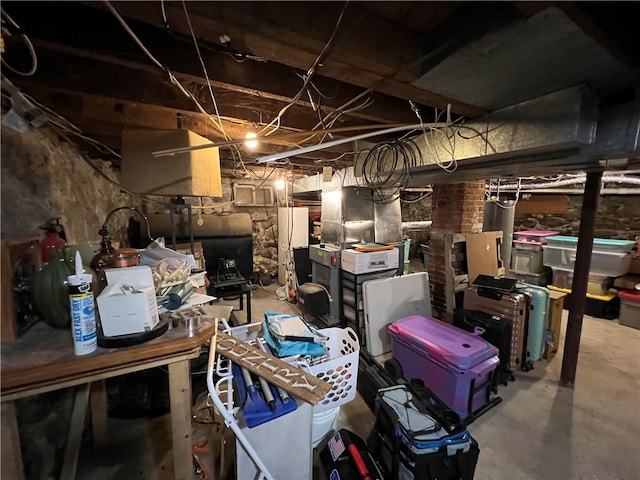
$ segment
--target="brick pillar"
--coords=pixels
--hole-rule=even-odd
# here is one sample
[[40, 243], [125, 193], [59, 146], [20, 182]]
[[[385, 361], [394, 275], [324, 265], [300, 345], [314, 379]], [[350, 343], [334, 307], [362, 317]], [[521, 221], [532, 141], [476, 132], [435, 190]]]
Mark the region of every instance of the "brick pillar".
[[[432, 196], [432, 219], [429, 254], [429, 273], [433, 316], [451, 322], [453, 318], [446, 312], [451, 312], [456, 305], [447, 305], [447, 288], [453, 290], [453, 285], [447, 286], [446, 278], [445, 251], [445, 238], [446, 234], [467, 233], [478, 233], [482, 232], [485, 183], [484, 181], [439, 185], [434, 185]], [[456, 249], [452, 247], [452, 255]], [[454, 298], [451, 293], [450, 298]]]

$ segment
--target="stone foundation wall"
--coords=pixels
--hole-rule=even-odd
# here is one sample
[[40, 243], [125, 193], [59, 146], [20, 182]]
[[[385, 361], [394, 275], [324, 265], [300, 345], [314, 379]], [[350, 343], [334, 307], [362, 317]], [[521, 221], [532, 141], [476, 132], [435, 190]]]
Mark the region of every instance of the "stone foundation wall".
[[[43, 231], [37, 228], [51, 218], [59, 217], [67, 236], [68, 243], [98, 242], [100, 238], [98, 231], [111, 210], [120, 206], [132, 206], [145, 213], [168, 212], [169, 197], [146, 197], [129, 195], [107, 180], [88, 164], [74, 145], [58, 138], [56, 134], [47, 128], [32, 129], [22, 134], [2, 126], [2, 238], [25, 236], [44, 236]], [[233, 195], [233, 184], [237, 179], [223, 178], [223, 199], [201, 198], [186, 198], [195, 205], [211, 206], [207, 213], [248, 212], [253, 220], [254, 271], [267, 275], [277, 274], [277, 247], [273, 237], [277, 238], [277, 206], [242, 207], [229, 204], [218, 206], [231, 200]], [[141, 217], [128, 210], [114, 214], [108, 222], [109, 232], [123, 245], [127, 245], [126, 228], [129, 217], [143, 221]], [[119, 170], [112, 168], [110, 162], [94, 161], [95, 167], [115, 181], [119, 179]], [[240, 183], [258, 185], [262, 180], [243, 179]], [[194, 208], [194, 217], [199, 212]]]
[[[640, 195], [606, 195], [600, 197], [595, 224], [595, 237], [625, 240], [634, 240], [636, 235], [640, 235]], [[583, 195], [569, 195], [568, 213], [561, 215], [537, 214], [517, 215], [514, 220], [514, 231], [525, 230], [550, 230], [559, 231], [561, 235], [577, 236], [579, 231], [580, 219]]]
[[[122, 206], [132, 206], [145, 213], [167, 211], [168, 197], [144, 197], [129, 195], [103, 177], [99, 171], [117, 182], [120, 172], [105, 161], [95, 161], [93, 167], [84, 159], [76, 147], [46, 127], [19, 133], [2, 125], [1, 133], [1, 238], [29, 236], [44, 237], [44, 232], [37, 227], [53, 217], [58, 217], [65, 228], [68, 243], [96, 242], [100, 240], [98, 232], [111, 209]], [[25, 478], [38, 479], [58, 478], [60, 470], [73, 401], [73, 388], [16, 401], [16, 405], [25, 471]], [[277, 236], [277, 207], [235, 207], [231, 205], [220, 207], [221, 203], [232, 199], [232, 179], [226, 178], [222, 180], [224, 200], [203, 198], [201, 204], [212, 207], [208, 213], [249, 212], [253, 220], [254, 238], [254, 270], [266, 274], [277, 273], [277, 248], [274, 240]], [[136, 214], [126, 210], [113, 215], [108, 224], [110, 233], [124, 246], [126, 241], [126, 227], [129, 217], [142, 221]], [[242, 183], [257, 184], [261, 181], [242, 179]], [[200, 199], [186, 199], [199, 206]]]
[[[143, 199], [126, 194], [103, 177], [97, 170], [117, 181], [119, 172], [111, 168], [109, 162], [95, 161], [95, 169], [91, 167], [78, 151], [75, 146], [59, 138], [46, 127], [30, 130], [21, 134], [2, 125], [1, 195], [2, 207], [2, 238], [24, 236], [44, 236], [43, 231], [37, 228], [50, 218], [58, 216], [66, 232], [68, 243], [74, 243], [99, 240], [98, 230], [111, 210], [116, 207], [126, 205], [142, 209], [145, 203]], [[121, 218], [113, 216], [115, 228]], [[123, 211], [125, 224], [129, 215]]]

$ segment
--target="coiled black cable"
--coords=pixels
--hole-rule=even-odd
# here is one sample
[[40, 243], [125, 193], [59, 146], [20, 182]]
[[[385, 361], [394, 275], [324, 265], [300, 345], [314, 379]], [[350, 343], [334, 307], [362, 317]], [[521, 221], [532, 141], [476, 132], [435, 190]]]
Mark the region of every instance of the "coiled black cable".
[[366, 156], [360, 165], [360, 175], [365, 187], [371, 188], [373, 192], [373, 199], [374, 203], [386, 204], [391, 203], [398, 199], [401, 191], [407, 187], [410, 176], [410, 168], [419, 165], [422, 161], [422, 155], [418, 146], [413, 139], [382, 141], [361, 153], [367, 152]]

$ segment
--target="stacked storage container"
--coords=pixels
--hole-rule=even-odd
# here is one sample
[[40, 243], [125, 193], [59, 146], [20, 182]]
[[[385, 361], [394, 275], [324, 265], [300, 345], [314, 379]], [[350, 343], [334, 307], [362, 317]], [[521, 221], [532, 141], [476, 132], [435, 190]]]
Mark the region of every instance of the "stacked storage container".
[[619, 318], [619, 323], [633, 328], [640, 329], [640, 291], [636, 290], [621, 290], [619, 294], [621, 302]]
[[[606, 316], [606, 306], [614, 301], [616, 294], [609, 291], [615, 277], [623, 275], [628, 272], [631, 257], [630, 253], [635, 243], [634, 241], [603, 239], [595, 238], [593, 242], [591, 261], [587, 292], [587, 314], [602, 317]], [[543, 246], [543, 264], [552, 268], [553, 273], [552, 288], [570, 293], [573, 280], [573, 272], [575, 264], [578, 237], [565, 236], [551, 236], [546, 238], [547, 244]], [[590, 313], [590, 305], [595, 306]], [[569, 303], [565, 301], [565, 307]]]
[[560, 232], [550, 231], [528, 230], [530, 231], [519, 231], [514, 233], [514, 238], [511, 259], [511, 273], [518, 279], [522, 281], [533, 285], [544, 286], [550, 283], [551, 277], [551, 270], [543, 264], [543, 245], [545, 245], [547, 237], [556, 235]]

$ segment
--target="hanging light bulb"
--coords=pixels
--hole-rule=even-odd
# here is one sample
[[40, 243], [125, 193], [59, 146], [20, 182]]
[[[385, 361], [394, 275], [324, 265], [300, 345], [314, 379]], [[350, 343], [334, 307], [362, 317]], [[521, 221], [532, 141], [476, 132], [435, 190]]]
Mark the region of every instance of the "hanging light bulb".
[[257, 137], [256, 133], [252, 132], [248, 132], [245, 137], [245, 142], [244, 142], [246, 147], [252, 150], [256, 148], [258, 144], [258, 140], [251, 140], [256, 138]]
[[285, 186], [285, 180], [281, 178], [279, 178], [275, 180], [275, 188], [278, 190], [284, 190]]

